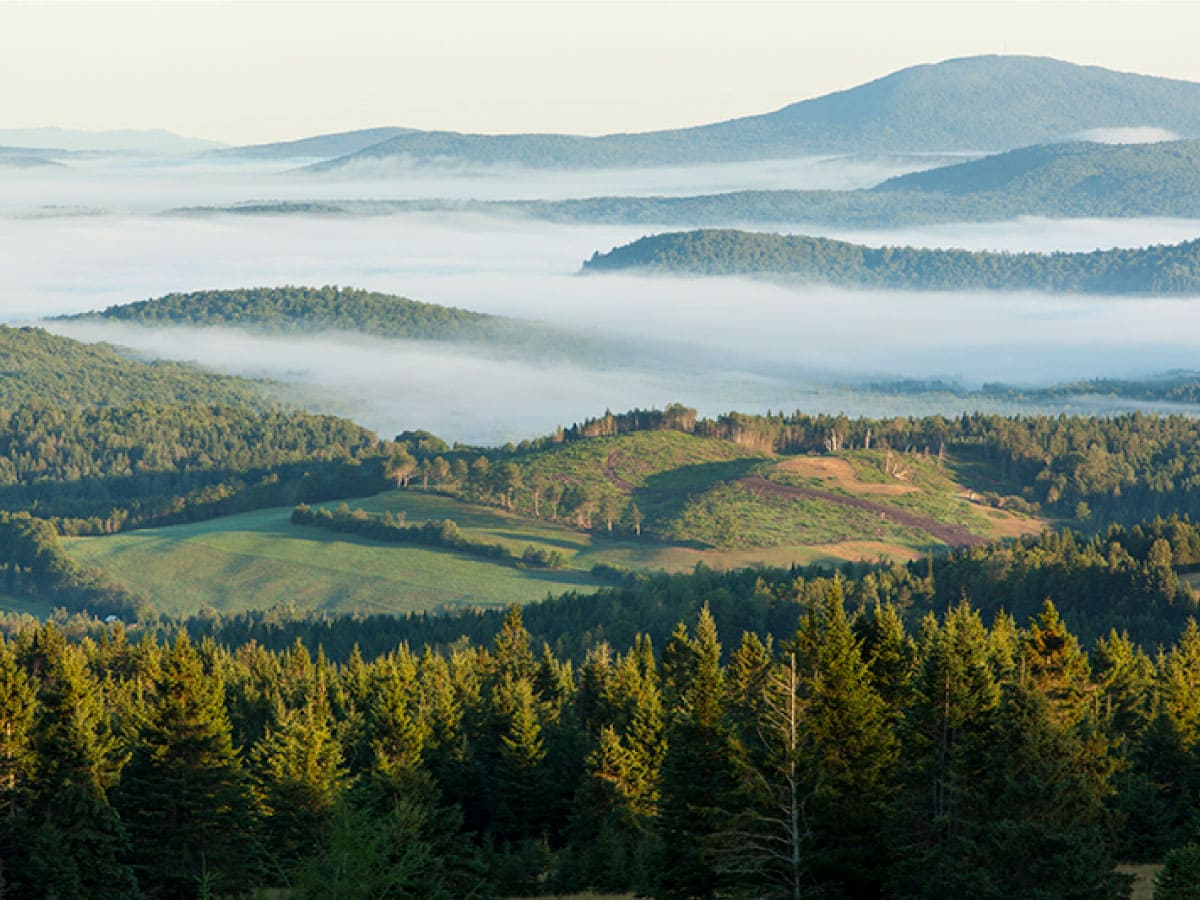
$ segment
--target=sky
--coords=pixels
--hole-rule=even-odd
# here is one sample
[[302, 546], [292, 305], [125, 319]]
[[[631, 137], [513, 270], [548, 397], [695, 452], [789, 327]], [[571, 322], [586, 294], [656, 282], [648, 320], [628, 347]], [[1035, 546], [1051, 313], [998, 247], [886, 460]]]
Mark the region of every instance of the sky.
[[0, 5], [0, 129], [54, 126], [83, 129], [158, 128], [233, 144], [271, 141], [381, 125], [483, 132], [554, 131], [591, 134], [685, 126], [761, 112], [866, 81], [910, 65], [984, 53], [1047, 55], [1079, 63], [1200, 82], [1200, 54], [1195, 53], [1200, 4], [1188, 2], [706, 3], [678, 2], [431, 3], [9, 2]]

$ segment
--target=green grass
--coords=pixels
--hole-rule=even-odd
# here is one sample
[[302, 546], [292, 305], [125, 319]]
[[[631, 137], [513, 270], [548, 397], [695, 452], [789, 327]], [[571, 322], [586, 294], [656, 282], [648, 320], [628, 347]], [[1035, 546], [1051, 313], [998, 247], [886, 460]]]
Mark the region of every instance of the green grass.
[[[570, 568], [588, 572], [598, 563], [639, 570], [689, 571], [699, 562], [714, 568], [729, 568], [755, 564], [776, 565], [816, 562], [840, 562], [844, 558], [823, 547], [815, 547], [799, 540], [785, 541], [772, 546], [725, 548], [672, 544], [646, 537], [610, 537], [603, 531], [589, 533], [548, 521], [532, 519], [491, 508], [466, 503], [449, 497], [412, 490], [395, 490], [349, 504], [375, 514], [404, 514], [406, 524], [418, 524], [431, 519], [453, 518], [467, 536], [476, 540], [501, 543], [518, 553], [530, 544], [562, 551]], [[334, 508], [337, 503], [323, 504]]]
[[12, 613], [32, 616], [39, 619], [46, 619], [54, 609], [43, 601], [0, 595], [0, 613]]
[[[840, 561], [841, 556], [824, 548], [793, 546], [723, 550], [668, 545], [646, 538], [608, 538], [412, 490], [396, 490], [353, 503], [374, 513], [403, 511], [410, 525], [429, 519], [453, 518], [471, 538], [501, 542], [519, 551], [531, 544], [561, 550], [568, 559], [568, 570], [524, 570], [441, 549], [381, 543], [290, 523], [290, 509], [269, 509], [193, 524], [132, 531], [110, 536], [63, 539], [68, 552], [79, 563], [100, 568], [112, 579], [146, 595], [166, 614], [185, 614], [208, 608], [229, 613], [281, 605], [333, 613], [366, 612], [398, 613], [461, 606], [491, 606], [529, 602], [553, 593], [596, 589], [603, 584], [589, 572], [598, 563], [644, 570], [689, 571], [701, 562], [714, 568]], [[45, 616], [50, 610], [33, 602], [0, 603], [0, 607]]]
[[[411, 488], [387, 492], [349, 504], [378, 516], [388, 512], [412, 525], [435, 519], [453, 519], [470, 540], [501, 544], [518, 556], [529, 546], [560, 552], [567, 563], [563, 570], [523, 569], [444, 549], [384, 543], [290, 523], [288, 509], [265, 510], [201, 523], [65, 541], [69, 553], [81, 564], [99, 567], [112, 579], [146, 595], [165, 613], [189, 613], [206, 607], [229, 612], [280, 605], [332, 612], [396, 612], [528, 602], [556, 592], [597, 589], [602, 583], [590, 573], [597, 563], [637, 570], [687, 571], [702, 563], [715, 568], [838, 562], [848, 559], [912, 559], [939, 543], [920, 528], [887, 520], [876, 511], [812, 498], [787, 497], [756, 490], [737, 480], [751, 474], [846, 496], [860, 496], [882, 507], [913, 512], [990, 538], [1016, 533], [1032, 521], [968, 503], [951, 464], [941, 471], [933, 460], [904, 457], [908, 473], [902, 483], [883, 471], [886, 454], [856, 450], [838, 457], [808, 457], [787, 471], [788, 457], [764, 458], [728, 442], [669, 432], [648, 432], [586, 441], [536, 453], [521, 464], [546, 479], [589, 480], [615, 487], [638, 503], [655, 535], [634, 536], [627, 528], [609, 535], [601, 524], [591, 532]], [[840, 467], [837, 475], [814, 475], [813, 460]]]
[[226, 613], [285, 604], [304, 611], [401, 613], [455, 606], [493, 606], [527, 602], [555, 593], [599, 587], [599, 582], [586, 573], [522, 570], [443, 550], [376, 543], [319, 529], [290, 525], [288, 509], [270, 509], [200, 523], [136, 531], [110, 536], [64, 540], [69, 554], [82, 564], [99, 567], [115, 580], [149, 596], [160, 610], [178, 615], [209, 607]]
[[725, 548], [748, 547], [810, 546], [862, 540], [897, 544], [918, 549], [931, 544], [930, 538], [921, 532], [884, 521], [870, 511], [813, 500], [758, 495], [742, 484], [723, 484], [690, 500], [677, 518], [668, 524], [669, 534], [681, 542], [694, 541]]

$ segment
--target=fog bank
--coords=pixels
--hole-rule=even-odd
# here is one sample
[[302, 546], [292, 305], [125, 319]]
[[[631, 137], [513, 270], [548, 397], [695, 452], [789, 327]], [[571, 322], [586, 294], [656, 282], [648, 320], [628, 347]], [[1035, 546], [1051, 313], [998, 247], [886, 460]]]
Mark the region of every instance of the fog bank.
[[[54, 326], [77, 337], [103, 338], [163, 357], [198, 361], [222, 370], [293, 380], [330, 410], [351, 415], [386, 434], [424, 426], [455, 440], [493, 442], [526, 436], [605, 410], [681, 401], [710, 414], [731, 410], [802, 409], [871, 413], [957, 412], [980, 405], [951, 398], [882, 398], [831, 388], [834, 381], [946, 378], [974, 385], [987, 381], [1034, 384], [1097, 376], [1136, 376], [1199, 364], [1200, 299], [1115, 298], [992, 293], [917, 293], [783, 286], [754, 280], [576, 275], [590, 253], [636, 239], [648, 230], [640, 226], [567, 226], [466, 215], [419, 215], [360, 218], [219, 215], [200, 217], [119, 216], [0, 220], [0, 319], [11, 321], [89, 310], [178, 291], [290, 284], [343, 284], [486, 312], [548, 322], [611, 344], [612, 358], [504, 358], [450, 345], [372, 342], [340, 335], [295, 340], [216, 331], [203, 334]], [[1200, 232], [1196, 221], [1158, 220], [1042, 220], [871, 233], [872, 242], [1010, 249], [1081, 249], [1172, 241]], [[630, 341], [661, 343], [630, 367], [626, 350]]]

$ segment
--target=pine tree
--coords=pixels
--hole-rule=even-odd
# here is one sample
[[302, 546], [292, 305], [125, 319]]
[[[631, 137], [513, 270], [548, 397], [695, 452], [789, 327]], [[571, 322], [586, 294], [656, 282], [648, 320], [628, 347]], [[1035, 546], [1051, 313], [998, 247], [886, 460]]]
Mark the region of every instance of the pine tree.
[[255, 882], [258, 859], [251, 818], [251, 798], [232, 738], [221, 679], [205, 671], [200, 655], [182, 631], [166, 656], [144, 728], [122, 781], [117, 803], [133, 840], [133, 861], [145, 892], [152, 897], [196, 898], [202, 879], [221, 892], [245, 890]]
[[659, 827], [662, 853], [654, 896], [669, 899], [713, 896], [719, 878], [711, 863], [709, 848], [713, 838], [725, 826], [722, 806], [734, 785], [727, 726], [722, 716], [723, 676], [719, 663], [721, 650], [714, 621], [706, 605], [700, 612], [694, 640], [683, 627], [677, 628], [666, 648], [663, 663], [669, 699], [666, 751], [662, 767]]
[[325, 832], [332, 812], [345, 790], [346, 779], [322, 680], [318, 680], [302, 707], [294, 709], [279, 706], [275, 723], [252, 752], [251, 761], [257, 803], [264, 822], [264, 835], [269, 849], [281, 866], [289, 870], [306, 854], [309, 846]]
[[914, 699], [902, 726], [905, 762], [903, 789], [893, 809], [892, 824], [895, 863], [888, 881], [903, 896], [934, 898], [955, 896], [969, 888], [958, 880], [961, 874], [959, 863], [965, 836], [966, 797], [981, 774], [975, 753], [1001, 697], [990, 660], [989, 636], [977, 612], [964, 602], [950, 610], [941, 624], [931, 613], [922, 622], [916, 673], [913, 681]]
[[1130, 879], [1117, 873], [1106, 843], [1103, 828], [1105, 800], [1110, 790], [1105, 772], [1099, 770], [1092, 750], [1073, 725], [1062, 722], [1052, 703], [1026, 680], [1007, 687], [1005, 696], [980, 747], [981, 775], [964, 803], [967, 837], [961, 846], [962, 885], [969, 884], [972, 895], [1007, 900], [1116, 900], [1127, 895]]
[[498, 768], [496, 774], [498, 801], [496, 829], [500, 834], [518, 840], [528, 840], [541, 835], [546, 824], [546, 786], [543, 782], [543, 765], [546, 755], [541, 723], [532, 685], [528, 677], [501, 684], [502, 704], [508, 711], [507, 727], [501, 736]]
[[21, 826], [27, 853], [19, 872], [12, 872], [11, 879], [21, 896], [54, 898], [58, 900], [118, 900], [140, 896], [133, 871], [122, 861], [129, 847], [125, 829], [107, 797], [122, 761], [109, 725], [108, 714], [98, 685], [87, 671], [82, 650], [63, 644], [50, 625], [41, 632], [36, 650], [46, 664], [41, 681], [40, 708], [32, 736], [38, 766], [32, 782], [29, 812]]
[[15, 650], [4, 638], [0, 636], [0, 860], [14, 859], [14, 833], [18, 818], [27, 808], [31, 781], [35, 770], [36, 757], [33, 742], [33, 726], [37, 708], [37, 689], [33, 681], [18, 665]]
[[1162, 869], [1155, 878], [1154, 900], [1193, 900], [1200, 895], [1200, 845], [1192, 844], [1172, 851], [1166, 855]]
[[878, 890], [886, 863], [882, 850], [882, 810], [890, 798], [892, 771], [898, 753], [889, 713], [872, 682], [872, 676], [846, 618], [841, 580], [833, 581], [818, 615], [808, 618], [797, 640], [797, 649], [809, 653], [807, 659], [798, 652], [805, 701], [804, 736], [806, 743], [802, 753], [812, 797], [809, 807], [813, 837], [813, 875], [829, 897], [862, 896]]

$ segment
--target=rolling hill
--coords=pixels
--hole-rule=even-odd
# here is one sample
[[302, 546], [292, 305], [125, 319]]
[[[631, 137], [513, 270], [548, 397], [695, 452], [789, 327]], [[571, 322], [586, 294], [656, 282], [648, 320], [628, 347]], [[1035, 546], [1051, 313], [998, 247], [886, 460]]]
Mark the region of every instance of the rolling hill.
[[531, 347], [560, 354], [580, 352], [587, 343], [586, 339], [539, 323], [488, 315], [462, 309], [421, 302], [394, 295], [345, 287], [284, 286], [180, 293], [111, 307], [79, 315], [59, 317], [58, 321], [94, 321], [132, 323], [148, 327], [228, 327], [274, 334], [318, 334], [332, 331], [361, 334], [377, 338], [484, 343], [497, 350], [527, 349]]
[[[585, 514], [596, 518], [590, 529], [579, 526], [581, 512], [563, 500], [542, 500], [543, 519], [410, 486], [353, 502], [356, 518], [385, 517], [411, 525], [453, 520], [468, 539], [501, 545], [517, 555], [527, 548], [559, 554], [565, 561], [558, 569], [514, 566], [445, 549], [393, 543], [293, 524], [289, 509], [266, 509], [202, 522], [64, 541], [69, 558], [150, 599], [158, 610], [182, 615], [207, 606], [226, 613], [277, 606], [327, 613], [405, 612], [493, 606], [537, 600], [552, 592], [595, 590], [615, 570], [691, 572], [699, 563], [716, 568], [875, 559], [912, 560], [929, 551], [1039, 531], [1041, 520], [975, 504], [954, 468], [906, 454], [898, 467], [886, 451], [852, 451], [831, 456], [763, 456], [729, 441], [658, 430], [600, 438], [534, 453], [518, 460], [527, 485], [548, 481], [595, 496], [608, 489], [625, 508], [613, 533], [604, 528], [602, 507]], [[646, 516], [640, 535], [629, 529], [628, 505], [641, 506]], [[552, 501], [559, 510], [547, 516]]]
[[37, 328], [0, 326], [0, 407], [9, 409], [29, 401], [62, 406], [96, 407], [119, 406], [141, 403], [177, 404], [182, 403], [218, 404], [260, 409], [273, 404], [268, 400], [268, 384], [206, 372], [184, 364], [163, 361], [147, 362], [133, 361], [108, 344], [88, 344], [52, 334]]
[[385, 171], [389, 162], [440, 162], [537, 167], [617, 167], [736, 161], [877, 150], [896, 152], [961, 151], [988, 152], [1069, 139], [1100, 129], [1157, 128], [1186, 137], [1200, 137], [1200, 84], [1127, 73], [1030, 56], [979, 56], [910, 67], [850, 89], [795, 103], [773, 112], [690, 128], [592, 137], [555, 134], [486, 135], [419, 131], [401, 134], [307, 168], [308, 172]]
[[682, 275], [732, 275], [763, 276], [843, 286], [922, 290], [1037, 290], [1074, 293], [1187, 295], [1200, 293], [1200, 240], [1142, 249], [1117, 249], [1087, 253], [1011, 253], [895, 247], [873, 248], [825, 238], [725, 230], [700, 230], [654, 235], [594, 256], [583, 264], [583, 272], [635, 271]]

